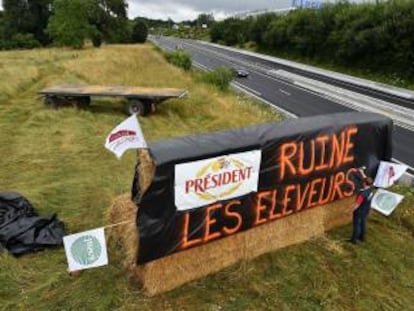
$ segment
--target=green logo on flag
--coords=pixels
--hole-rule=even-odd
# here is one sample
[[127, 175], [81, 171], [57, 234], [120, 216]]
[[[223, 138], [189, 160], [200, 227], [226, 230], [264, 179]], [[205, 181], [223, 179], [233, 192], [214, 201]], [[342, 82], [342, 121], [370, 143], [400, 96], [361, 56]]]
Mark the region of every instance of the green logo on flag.
[[102, 247], [100, 243], [96, 237], [90, 235], [86, 235], [79, 238], [72, 243], [70, 250], [73, 258], [78, 264], [83, 265], [90, 265], [97, 261], [101, 255], [102, 251]]
[[388, 212], [392, 211], [396, 204], [397, 205], [398, 204], [397, 199], [396, 200], [395, 196], [391, 195], [388, 193], [381, 193], [377, 196], [376, 200], [376, 204], [383, 210], [387, 212]]

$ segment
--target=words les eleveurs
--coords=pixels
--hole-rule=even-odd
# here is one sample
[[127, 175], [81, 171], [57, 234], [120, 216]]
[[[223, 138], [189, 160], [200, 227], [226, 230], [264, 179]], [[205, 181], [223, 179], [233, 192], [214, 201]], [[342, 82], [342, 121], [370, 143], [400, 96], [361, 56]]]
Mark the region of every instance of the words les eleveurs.
[[[288, 184], [280, 189], [262, 191], [255, 194], [254, 204], [249, 207], [253, 209], [255, 215], [252, 227], [282, 218], [297, 212], [329, 203], [336, 200], [352, 196], [355, 190], [355, 185], [351, 176], [357, 169], [351, 168], [344, 171], [340, 168], [345, 165], [350, 166], [354, 161], [353, 151], [355, 146], [353, 139], [358, 132], [358, 127], [350, 127], [337, 134], [324, 134], [305, 142], [292, 141], [282, 144], [279, 148], [278, 182], [274, 184], [281, 185], [285, 177], [306, 177], [310, 179], [304, 184]], [[242, 227], [244, 219], [242, 213], [236, 209], [243, 203], [239, 199], [235, 199], [225, 204], [219, 203], [213, 204], [205, 208], [205, 216], [201, 235], [196, 238], [189, 237], [189, 228], [191, 224], [191, 212], [185, 212], [182, 231], [181, 250], [197, 245], [202, 244], [221, 237], [237, 233]], [[231, 226], [226, 223], [218, 230], [211, 230], [217, 222], [217, 217], [232, 219]], [[323, 172], [327, 173], [324, 177], [312, 178], [312, 174], [316, 172]], [[213, 218], [212, 213], [219, 210]], [[305, 153], [305, 148], [309, 151]], [[330, 171], [336, 172], [329, 174]]]

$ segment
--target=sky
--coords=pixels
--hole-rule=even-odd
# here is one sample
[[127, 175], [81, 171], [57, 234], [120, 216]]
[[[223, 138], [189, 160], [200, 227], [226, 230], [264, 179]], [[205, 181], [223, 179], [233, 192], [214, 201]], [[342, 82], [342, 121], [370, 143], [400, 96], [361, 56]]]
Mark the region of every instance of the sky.
[[216, 19], [221, 19], [237, 12], [267, 9], [278, 9], [287, 8], [290, 6], [291, 0], [129, 0], [129, 16], [132, 17], [141, 16], [150, 17], [156, 19], [166, 19], [170, 18], [178, 22], [184, 20], [193, 20], [197, 18], [198, 14], [203, 13], [213, 13]]
[[[292, 0], [128, 0], [129, 9], [128, 12], [130, 18], [141, 16], [156, 19], [162, 19], [166, 20], [170, 18], [177, 22], [184, 20], [195, 20], [200, 13], [213, 13], [216, 21], [239, 12], [268, 9], [282, 9], [290, 7]], [[355, 2], [360, 2], [365, 0], [355, 0]], [[2, 0], [0, 0], [0, 7], [2, 4]], [[324, 2], [329, 0], [320, 0]]]

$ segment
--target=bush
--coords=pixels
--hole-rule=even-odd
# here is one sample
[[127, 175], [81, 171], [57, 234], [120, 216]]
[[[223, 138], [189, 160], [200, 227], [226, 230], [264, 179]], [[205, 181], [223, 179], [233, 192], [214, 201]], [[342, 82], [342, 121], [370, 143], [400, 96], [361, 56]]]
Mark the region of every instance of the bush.
[[231, 82], [233, 78], [233, 74], [232, 70], [226, 67], [219, 67], [214, 70], [209, 72], [202, 73], [201, 80], [206, 83], [214, 85], [220, 89], [220, 90], [224, 91], [228, 90]]
[[170, 53], [166, 54], [166, 58], [169, 63], [174, 64], [174, 65], [187, 71], [191, 69], [192, 63], [191, 57], [185, 52], [182, 50], [177, 50], [177, 51]]
[[102, 40], [102, 35], [98, 32], [96, 33], [92, 36], [92, 42], [93, 46], [99, 48], [102, 44], [103, 38]]
[[41, 45], [39, 41], [35, 39], [33, 34], [24, 34], [18, 33], [13, 36], [11, 41], [10, 44], [11, 48], [18, 49], [31, 49], [41, 47]]
[[148, 28], [146, 24], [143, 21], [137, 20], [134, 23], [134, 24], [132, 32], [132, 42], [137, 43], [143, 43], [146, 41], [148, 34]]

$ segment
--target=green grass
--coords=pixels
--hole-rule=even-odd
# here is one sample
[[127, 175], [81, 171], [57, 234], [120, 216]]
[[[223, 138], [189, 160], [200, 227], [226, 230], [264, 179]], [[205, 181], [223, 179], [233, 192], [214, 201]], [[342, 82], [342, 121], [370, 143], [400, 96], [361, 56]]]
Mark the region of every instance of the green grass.
[[[65, 82], [84, 82], [96, 84], [116, 84], [182, 87], [189, 89], [189, 95], [186, 99], [166, 101], [155, 114], [139, 120], [148, 140], [157, 140], [175, 136], [243, 126], [277, 120], [279, 116], [243, 96], [220, 91], [207, 85], [194, 82], [194, 73], [185, 73], [169, 64], [150, 45], [139, 46], [107, 46], [101, 49], [87, 49], [80, 51], [57, 49], [0, 53], [0, 151], [3, 163], [0, 167], [0, 189], [19, 191], [30, 200], [42, 215], [56, 213], [66, 224], [68, 232], [77, 232], [108, 224], [105, 214], [115, 196], [130, 191], [136, 154], [131, 150], [119, 161], [103, 147], [105, 137], [114, 126], [125, 118], [120, 100], [94, 100], [90, 110], [63, 109], [57, 111], [46, 109], [35, 92], [50, 84]], [[17, 259], [7, 254], [0, 255], [0, 310], [348, 310], [409, 310], [414, 304], [414, 210], [414, 190], [399, 187], [395, 190], [406, 195], [405, 201], [390, 219], [374, 214], [369, 223], [369, 241], [363, 246], [354, 247], [345, 242], [350, 233], [350, 227], [336, 229], [324, 237], [262, 256], [250, 262], [242, 262], [209, 277], [193, 282], [171, 292], [152, 298], [145, 297], [136, 282], [129, 278], [123, 267], [123, 253], [114, 239], [109, 241], [110, 266], [84, 271], [78, 279], [66, 273], [67, 265], [63, 249], [51, 250], [25, 256]]]

